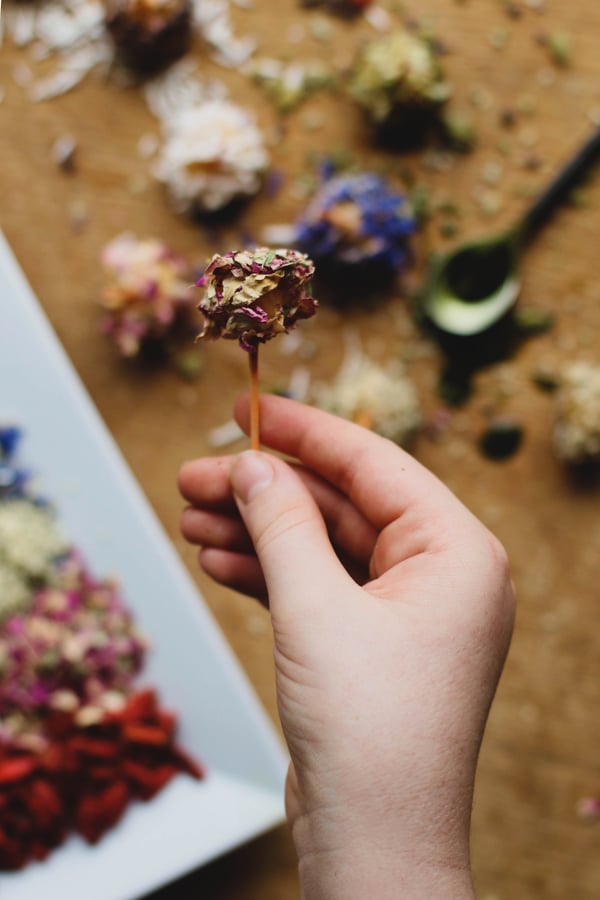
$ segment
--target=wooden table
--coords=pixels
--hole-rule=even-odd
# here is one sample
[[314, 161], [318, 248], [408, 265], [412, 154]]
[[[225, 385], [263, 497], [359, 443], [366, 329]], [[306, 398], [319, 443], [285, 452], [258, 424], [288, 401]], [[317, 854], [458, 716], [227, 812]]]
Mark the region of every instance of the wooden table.
[[[534, 386], [531, 375], [544, 366], [556, 369], [581, 356], [599, 361], [600, 291], [600, 179], [594, 175], [584, 189], [583, 205], [561, 210], [535, 242], [524, 261], [522, 304], [555, 313], [556, 323], [548, 333], [526, 341], [509, 358], [478, 373], [469, 402], [453, 411], [447, 428], [435, 441], [423, 434], [413, 449], [501, 538], [509, 551], [520, 601], [516, 633], [482, 750], [474, 815], [473, 859], [478, 895], [483, 900], [592, 900], [600, 895], [600, 824], [584, 824], [575, 813], [580, 797], [600, 792], [600, 654], [598, 650], [599, 482], [577, 485], [555, 459], [551, 449], [553, 399]], [[174, 214], [137, 148], [140, 136], [159, 132], [139, 89], [92, 76], [64, 96], [34, 105], [21, 85], [26, 62], [36, 75], [53, 64], [31, 62], [27, 50], [5, 42], [0, 60], [1, 225], [54, 327], [139, 481], [195, 578], [266, 707], [276, 717], [267, 614], [243, 598], [215, 586], [196, 571], [194, 553], [177, 534], [181, 502], [174, 485], [180, 462], [211, 451], [207, 431], [229, 418], [232, 401], [245, 382], [245, 360], [233, 345], [210, 346], [203, 354], [204, 370], [198, 382], [187, 383], [169, 367], [145, 372], [118, 361], [112, 347], [99, 335], [96, 297], [104, 280], [97, 261], [102, 245], [122, 229], [161, 238], [199, 265], [216, 246], [205, 230]], [[495, 0], [430, 0], [407, 8], [428, 21], [447, 52], [441, 61], [454, 87], [452, 107], [472, 117], [479, 138], [474, 153], [450, 159], [427, 152], [400, 157], [375, 149], [360, 113], [342, 96], [321, 91], [282, 122], [261, 90], [239, 72], [217, 67], [196, 47], [200, 70], [227, 82], [236, 100], [251, 106], [272, 138], [273, 167], [286, 176], [279, 194], [259, 196], [218, 239], [223, 250], [236, 245], [241, 232], [257, 233], [265, 223], [290, 221], [301, 207], [299, 176], [309, 171], [308, 151], [323, 155], [346, 145], [363, 166], [378, 166], [395, 178], [408, 172], [428, 189], [434, 209], [456, 203], [461, 212], [455, 240], [507, 226], [600, 119], [600, 8], [596, 0], [545, 1], [546, 11], [520, 0], [511, 5], [523, 14], [514, 18]], [[345, 330], [358, 331], [368, 353], [405, 357], [428, 417], [441, 407], [436, 387], [443, 362], [439, 349], [413, 325], [406, 299], [397, 295], [373, 311], [324, 308], [309, 333], [317, 351], [310, 365], [313, 378], [331, 378], [343, 358]], [[258, 55], [322, 58], [343, 69], [372, 28], [366, 22], [346, 23], [300, 9], [296, 0], [256, 1], [254, 9], [233, 9], [236, 31], [259, 35]], [[191, 896], [238, 900], [292, 900], [298, 893], [293, 846], [283, 827], [158, 894], [161, 900]], [[477, 440], [495, 411], [521, 420], [526, 436], [521, 450], [502, 464], [482, 457]], [[298, 361], [282, 354], [273, 343], [263, 354], [264, 385], [283, 385]], [[76, 171], [66, 175], [52, 159], [53, 142], [67, 133], [77, 139]], [[449, 244], [439, 210], [418, 238], [418, 256]], [[543, 39], [563, 32], [572, 39], [570, 65], [553, 65]], [[306, 25], [306, 35], [298, 44], [290, 41], [295, 23]]]

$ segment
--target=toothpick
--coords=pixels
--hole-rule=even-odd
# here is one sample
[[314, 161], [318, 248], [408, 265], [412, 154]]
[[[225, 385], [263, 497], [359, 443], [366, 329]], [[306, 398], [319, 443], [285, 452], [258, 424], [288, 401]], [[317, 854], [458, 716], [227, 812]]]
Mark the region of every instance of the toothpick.
[[258, 345], [255, 348], [249, 351], [250, 377], [250, 444], [252, 450], [260, 450], [259, 398], [258, 365]]

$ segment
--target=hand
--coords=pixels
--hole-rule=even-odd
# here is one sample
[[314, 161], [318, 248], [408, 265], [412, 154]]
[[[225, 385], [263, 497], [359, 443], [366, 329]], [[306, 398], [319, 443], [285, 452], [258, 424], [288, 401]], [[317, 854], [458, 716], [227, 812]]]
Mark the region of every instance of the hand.
[[[289, 400], [266, 395], [261, 400], [261, 435], [264, 445], [300, 460], [293, 466], [272, 455], [249, 451], [237, 457], [199, 459], [182, 467], [178, 486], [190, 505], [182, 515], [182, 532], [190, 542], [200, 544], [199, 565], [218, 582], [268, 601], [272, 621], [279, 712], [292, 759], [286, 789], [286, 807], [299, 858], [302, 895], [305, 900], [373, 900], [473, 898], [468, 854], [473, 781], [482, 734], [510, 640], [514, 603], [505, 554], [498, 542], [435, 477], [400, 448], [361, 427]], [[248, 403], [242, 398], [235, 411], [241, 426], [248, 430]]]

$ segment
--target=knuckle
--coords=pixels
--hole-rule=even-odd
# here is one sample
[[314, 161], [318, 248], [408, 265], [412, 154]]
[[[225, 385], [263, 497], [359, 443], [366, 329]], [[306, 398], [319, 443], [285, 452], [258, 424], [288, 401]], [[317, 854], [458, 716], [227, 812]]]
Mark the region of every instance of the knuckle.
[[289, 506], [280, 514], [276, 517], [263, 523], [255, 536], [254, 542], [257, 552], [265, 553], [276, 548], [284, 540], [293, 540], [293, 533], [302, 531], [303, 527], [309, 523], [310, 515], [300, 504], [294, 504]]

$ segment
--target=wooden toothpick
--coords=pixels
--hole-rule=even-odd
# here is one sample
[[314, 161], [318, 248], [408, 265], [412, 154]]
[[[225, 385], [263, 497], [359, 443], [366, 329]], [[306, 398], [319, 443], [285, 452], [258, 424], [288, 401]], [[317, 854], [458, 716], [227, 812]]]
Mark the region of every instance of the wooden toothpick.
[[258, 346], [249, 351], [250, 379], [250, 444], [252, 450], [260, 450], [260, 424], [259, 401], [258, 360]]

